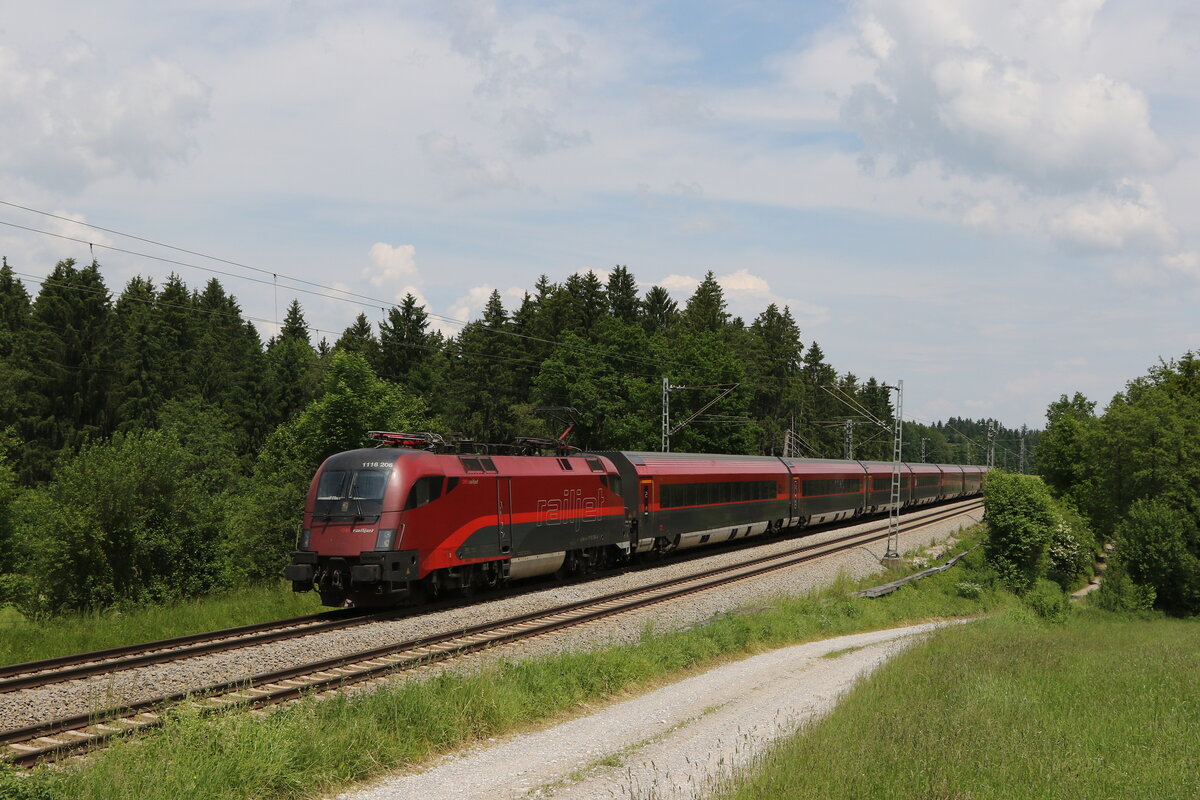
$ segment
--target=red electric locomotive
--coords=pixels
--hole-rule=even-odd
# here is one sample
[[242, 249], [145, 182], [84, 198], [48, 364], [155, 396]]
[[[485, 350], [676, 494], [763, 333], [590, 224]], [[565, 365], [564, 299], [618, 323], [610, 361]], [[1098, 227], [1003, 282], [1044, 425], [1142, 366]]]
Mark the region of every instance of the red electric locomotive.
[[[340, 606], [391, 605], [452, 590], [466, 592], [530, 576], [584, 572], [646, 553], [666, 554], [676, 550], [888, 511], [891, 500], [891, 463], [724, 455], [641, 452], [580, 453], [553, 440], [522, 440], [526, 451], [549, 451], [551, 455], [501, 455], [448, 444], [433, 435], [371, 432], [381, 447], [337, 453], [322, 464], [310, 488], [298, 548], [285, 572], [295, 591], [319, 590], [323, 604]], [[901, 469], [900, 504], [910, 506], [979, 493], [983, 468], [905, 463]]]
[[435, 595], [449, 589], [470, 590], [511, 580], [593, 565], [603, 560], [610, 546], [629, 546], [620, 479], [610, 461], [595, 455], [565, 455], [558, 457], [441, 453], [409, 448], [433, 441], [408, 435], [371, 432], [379, 441], [408, 447], [359, 449], [333, 455], [322, 464], [310, 488], [298, 549], [285, 573], [297, 592], [317, 588], [325, 605], [390, 605], [420, 593]]

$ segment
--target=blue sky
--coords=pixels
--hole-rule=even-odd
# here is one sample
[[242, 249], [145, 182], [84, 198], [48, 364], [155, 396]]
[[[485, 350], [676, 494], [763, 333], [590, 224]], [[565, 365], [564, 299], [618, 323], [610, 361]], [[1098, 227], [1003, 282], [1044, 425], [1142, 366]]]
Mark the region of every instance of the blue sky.
[[[407, 3], [222, 2], [155, 4], [129, 1], [102, 4], [50, 2], [7, 10], [0, 34], [0, 200], [391, 302], [412, 290], [448, 321], [471, 319], [493, 288], [512, 306], [543, 272], [556, 281], [579, 270], [628, 265], [645, 288], [662, 283], [682, 301], [708, 269], [723, 282], [732, 311], [750, 320], [770, 302], [790, 305], [807, 342], [818, 341], [836, 368], [906, 383], [906, 416], [928, 421], [958, 414], [1040, 426], [1047, 403], [1080, 390], [1102, 403], [1156, 361], [1200, 346], [1200, 243], [1197, 238], [1200, 18], [1189, 2], [882, 2]], [[0, 251], [19, 272], [43, 275], [61, 258], [88, 259], [87, 246], [20, 230], [11, 223], [236, 273], [243, 270], [0, 205]], [[365, 307], [255, 283], [221, 277], [268, 337], [278, 309], [299, 296], [311, 325], [334, 335]], [[114, 291], [137, 273], [161, 279], [173, 268], [194, 286], [212, 273], [102, 249], [96, 251]]]

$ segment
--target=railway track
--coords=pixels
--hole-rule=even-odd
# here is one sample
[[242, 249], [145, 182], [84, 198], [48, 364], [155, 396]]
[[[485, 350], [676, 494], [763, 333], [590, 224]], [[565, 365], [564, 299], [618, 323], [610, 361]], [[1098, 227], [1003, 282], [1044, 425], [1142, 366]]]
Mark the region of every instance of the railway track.
[[168, 662], [198, 655], [203, 655], [378, 621], [380, 617], [357, 610], [335, 610], [299, 617], [171, 638], [150, 642], [9, 665], [0, 667], [0, 694], [143, 666]]
[[[886, 522], [863, 531], [773, 555], [756, 557], [741, 563], [473, 627], [458, 632], [428, 636], [348, 655], [256, 675], [249, 679], [216, 684], [186, 692], [154, 698], [127, 707], [47, 721], [23, 728], [0, 731], [0, 758], [17, 765], [33, 765], [129, 732], [158, 727], [167, 708], [185, 701], [205, 712], [234, 707], [257, 707], [283, 702], [304, 694], [325, 691], [462, 656], [496, 646], [546, 634], [758, 576], [868, 544], [888, 537]], [[980, 509], [979, 500], [970, 500], [905, 519], [900, 532], [908, 532]]]

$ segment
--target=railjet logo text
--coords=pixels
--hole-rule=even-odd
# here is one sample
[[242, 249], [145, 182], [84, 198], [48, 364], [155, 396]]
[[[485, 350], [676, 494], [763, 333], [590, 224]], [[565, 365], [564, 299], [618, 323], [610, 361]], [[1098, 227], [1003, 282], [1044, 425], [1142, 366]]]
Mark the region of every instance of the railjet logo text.
[[579, 520], [583, 522], [597, 522], [600, 518], [600, 509], [603, 504], [603, 489], [598, 488], [593, 496], [584, 495], [583, 489], [566, 489], [561, 498], [538, 500], [536, 525], [557, 525], [570, 523]]

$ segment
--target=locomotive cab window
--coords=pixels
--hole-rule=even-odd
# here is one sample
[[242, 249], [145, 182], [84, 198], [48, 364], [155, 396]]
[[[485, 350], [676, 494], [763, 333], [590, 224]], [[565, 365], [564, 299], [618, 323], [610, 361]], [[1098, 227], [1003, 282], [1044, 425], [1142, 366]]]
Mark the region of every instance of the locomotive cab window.
[[326, 470], [319, 480], [314, 513], [323, 516], [341, 515], [358, 516], [369, 516], [381, 513], [383, 500], [392, 470], [361, 469], [357, 470]]

